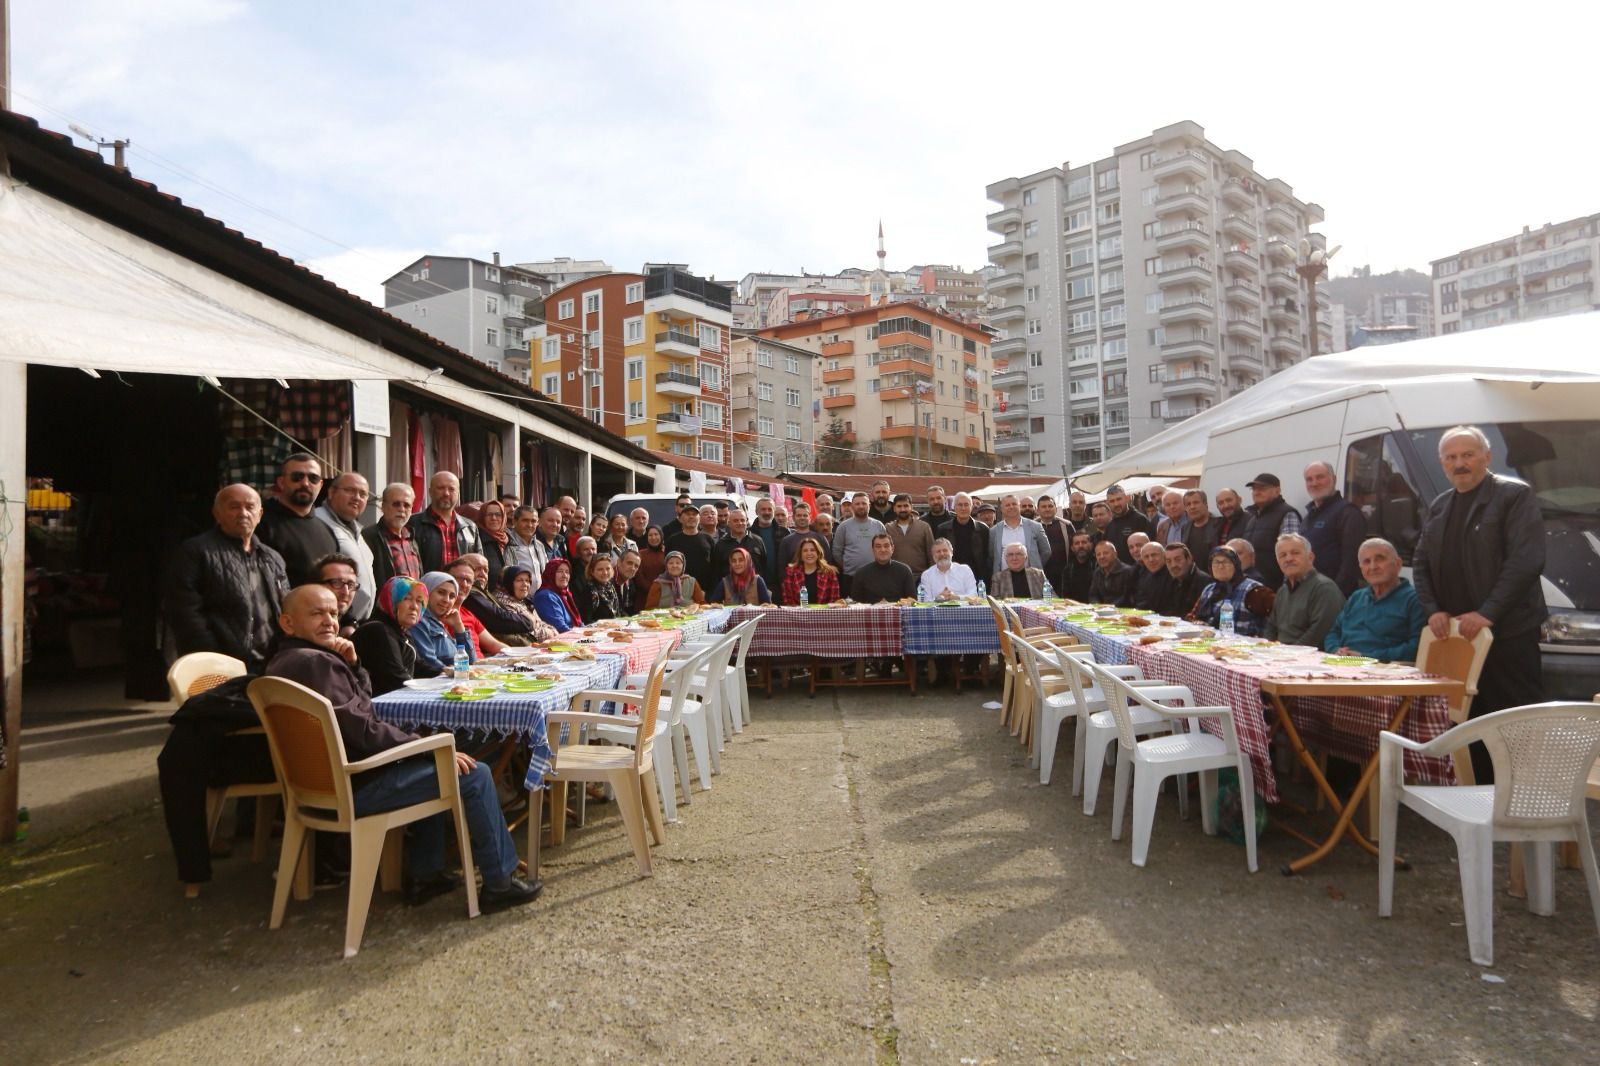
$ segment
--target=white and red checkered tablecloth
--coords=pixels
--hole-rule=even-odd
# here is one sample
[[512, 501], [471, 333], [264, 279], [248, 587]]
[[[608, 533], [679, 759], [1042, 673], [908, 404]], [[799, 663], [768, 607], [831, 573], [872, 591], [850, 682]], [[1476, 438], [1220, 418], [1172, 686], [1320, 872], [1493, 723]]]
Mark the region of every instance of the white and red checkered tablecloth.
[[[1258, 791], [1268, 803], [1278, 803], [1279, 793], [1271, 762], [1269, 736], [1260, 682], [1315, 665], [1330, 680], [1345, 678], [1371, 679], [1376, 687], [1386, 680], [1360, 668], [1324, 666], [1320, 652], [1306, 648], [1304, 656], [1279, 658], [1271, 661], [1220, 661], [1205, 653], [1187, 653], [1134, 643], [1130, 646], [1131, 660], [1149, 676], [1188, 686], [1201, 706], [1231, 706], [1240, 746], [1251, 760]], [[1291, 707], [1296, 727], [1309, 748], [1362, 764], [1375, 752], [1378, 732], [1387, 728], [1399, 706], [1399, 696], [1365, 697], [1300, 697]], [[1423, 743], [1450, 728], [1447, 701], [1441, 696], [1417, 696], [1400, 733]], [[1448, 759], [1419, 759], [1407, 752], [1406, 771], [1429, 783], [1454, 784], [1454, 772]], [[1202, 721], [1208, 732], [1220, 733], [1217, 721]]]
[[899, 607], [892, 605], [854, 605], [846, 608], [820, 608], [798, 607], [766, 608], [741, 607], [734, 609], [727, 625], [732, 628], [753, 617], [759, 617], [762, 621], [755, 629], [749, 655], [757, 659], [805, 656], [844, 659], [900, 657], [903, 653], [902, 628]]

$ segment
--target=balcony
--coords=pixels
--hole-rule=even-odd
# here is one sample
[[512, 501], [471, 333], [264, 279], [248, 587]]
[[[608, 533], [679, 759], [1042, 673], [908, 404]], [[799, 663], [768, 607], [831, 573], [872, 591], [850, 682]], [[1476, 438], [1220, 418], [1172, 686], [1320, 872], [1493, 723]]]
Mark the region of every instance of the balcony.
[[992, 447], [994, 452], [998, 454], [1010, 454], [1023, 453], [1030, 450], [1030, 437], [1026, 434], [997, 434], [994, 438]]
[[1170, 374], [1162, 381], [1163, 393], [1166, 397], [1184, 396], [1197, 396], [1216, 397], [1217, 384], [1214, 375], [1208, 371], [1190, 371], [1177, 374]]
[[1283, 236], [1271, 236], [1266, 243], [1266, 252], [1268, 257], [1276, 261], [1282, 261], [1292, 266], [1297, 258], [1297, 249], [1295, 243]]
[[[884, 353], [880, 358], [888, 357], [888, 349], [893, 348], [914, 349], [931, 352], [933, 345], [931, 327], [927, 335], [904, 329], [880, 333], [877, 339], [878, 348]], [[922, 356], [927, 363], [932, 361], [931, 356]]]
[[1019, 304], [1014, 304], [995, 309], [990, 312], [990, 323], [997, 326], [1007, 323], [1022, 321], [1025, 317], [1026, 313], [1024, 306]]
[[837, 369], [827, 370], [822, 371], [822, 383], [831, 384], [852, 380], [855, 376], [855, 367], [842, 367]]
[[1021, 240], [1009, 240], [989, 247], [987, 251], [989, 260], [996, 264], [1021, 256], [1023, 252]]
[[964, 447], [969, 450], [977, 450], [981, 448], [981, 443], [980, 438], [973, 436], [966, 436], [964, 439]]
[[1212, 300], [1207, 296], [1196, 294], [1181, 298], [1163, 306], [1160, 311], [1160, 320], [1163, 325], [1181, 322], [1198, 322], [1203, 323], [1215, 321], [1215, 310]]
[[1229, 213], [1221, 221], [1220, 228], [1224, 233], [1234, 237], [1253, 241], [1257, 235], [1257, 228], [1253, 220], [1245, 215], [1238, 213]]
[[1027, 418], [1029, 411], [1029, 405], [1027, 401], [1007, 402], [1004, 410], [996, 410], [993, 417], [996, 422], [1009, 422]]
[[[708, 310], [721, 312], [725, 315], [731, 311], [732, 295], [731, 287], [707, 280], [674, 268], [653, 269], [647, 276], [644, 283], [645, 309], [647, 313], [658, 310], [671, 310], [670, 306], [652, 307], [650, 302], [676, 300], [691, 304], [689, 314], [702, 315]], [[699, 305], [697, 310], [691, 305]]]
[[1214, 358], [1216, 353], [1215, 340], [1193, 337], [1191, 338], [1167, 341], [1161, 345], [1162, 360], [1205, 358]]
[[1159, 218], [1169, 217], [1180, 213], [1189, 212], [1208, 215], [1211, 205], [1209, 196], [1204, 185], [1180, 185], [1160, 196], [1154, 203], [1154, 213]]
[[1168, 263], [1163, 261], [1162, 268], [1158, 276], [1159, 283], [1163, 286], [1184, 283], [1197, 283], [1210, 282], [1212, 278], [1212, 269], [1208, 259], [1201, 257], [1196, 257]]
[[659, 394], [698, 397], [701, 391], [701, 379], [696, 375], [673, 371], [669, 371], [655, 374], [655, 391]]
[[1240, 208], [1248, 208], [1254, 206], [1256, 201], [1254, 193], [1238, 178], [1230, 178], [1222, 183], [1221, 191], [1223, 198], [1228, 204]]
[[855, 396], [853, 392], [830, 396], [824, 396], [821, 401], [823, 408], [830, 410], [853, 407], [855, 403]]
[[844, 357], [854, 355], [854, 345], [852, 340], [842, 340], [844, 341], [824, 342], [821, 346], [821, 356], [826, 357]]
[[991, 356], [997, 359], [1009, 357], [1021, 354], [1025, 351], [1027, 341], [1025, 337], [1018, 336], [994, 340], [990, 347]]
[[1201, 180], [1211, 175], [1211, 163], [1209, 157], [1202, 151], [1195, 149], [1183, 149], [1155, 159], [1151, 168], [1152, 177], [1158, 179], [1185, 174]]
[[1293, 210], [1281, 203], [1273, 203], [1268, 208], [1266, 214], [1266, 221], [1268, 228], [1286, 234], [1294, 235], [1300, 231], [1299, 221]]
[[1163, 253], [1183, 250], [1204, 251], [1211, 247], [1212, 236], [1210, 231], [1203, 222], [1192, 220], [1178, 223], [1170, 230], [1163, 228], [1163, 232], [1156, 237], [1155, 244], [1157, 250]]
[[1300, 338], [1295, 335], [1284, 333], [1276, 333], [1269, 338], [1267, 348], [1275, 355], [1283, 357], [1299, 358], [1303, 353], [1304, 349]]
[[1264, 335], [1260, 323], [1250, 317], [1230, 315], [1225, 324], [1226, 333], [1230, 336], [1237, 337], [1250, 342], [1259, 343]]
[[1021, 287], [1023, 283], [1023, 276], [1021, 272], [1013, 271], [996, 276], [988, 284], [988, 292], [992, 295], [997, 297], [1009, 290]]
[[1177, 407], [1170, 406], [1165, 408], [1163, 416], [1164, 422], [1170, 424], [1186, 420], [1206, 410], [1204, 406], [1194, 405], [1193, 406]]
[[986, 221], [988, 230], [1002, 235], [1008, 232], [1010, 227], [1020, 226], [1022, 222], [1022, 213], [1018, 207], [1001, 209], [988, 215]]
[[1227, 365], [1229, 370], [1251, 373], [1258, 375], [1262, 372], [1263, 362], [1258, 351], [1232, 351], [1227, 354]]
[[672, 329], [655, 334], [655, 347], [658, 354], [675, 355], [690, 358], [697, 358], [701, 350], [698, 336], [690, 332]]
[[1026, 369], [1021, 368], [996, 371], [991, 375], [990, 384], [997, 389], [1004, 389], [1027, 384], [1028, 376]]
[[1275, 267], [1267, 273], [1267, 282], [1269, 289], [1291, 295], [1298, 292], [1300, 282], [1298, 274], [1294, 270], [1284, 267]]
[[1226, 286], [1225, 292], [1227, 299], [1232, 302], [1236, 302], [1249, 307], [1260, 308], [1261, 304], [1261, 297], [1259, 288], [1254, 283], [1237, 279]]
[[892, 440], [916, 438], [932, 442], [935, 438], [935, 430], [930, 426], [925, 425], [919, 428], [913, 424], [902, 424], [884, 425], [880, 431], [880, 440]]
[[1225, 267], [1249, 275], [1254, 275], [1258, 269], [1259, 259], [1255, 253], [1239, 248], [1234, 248], [1226, 251], [1223, 259]]
[[690, 438], [701, 436], [701, 421], [698, 416], [673, 412], [664, 412], [656, 415], [655, 431], [664, 436], [669, 436]]
[[838, 434], [838, 443], [845, 445], [853, 445], [857, 443], [857, 433], [852, 429], [845, 429]]
[[1514, 269], [1507, 267], [1464, 276], [1457, 282], [1460, 295], [1483, 292], [1501, 288], [1516, 288], [1519, 283]]
[[749, 412], [757, 409], [757, 401], [753, 389], [745, 388], [733, 396], [731, 400], [731, 409], [735, 412]]
[[1297, 329], [1300, 321], [1298, 307], [1292, 300], [1280, 300], [1270, 301], [1267, 306], [1267, 315], [1270, 322], [1281, 329]]

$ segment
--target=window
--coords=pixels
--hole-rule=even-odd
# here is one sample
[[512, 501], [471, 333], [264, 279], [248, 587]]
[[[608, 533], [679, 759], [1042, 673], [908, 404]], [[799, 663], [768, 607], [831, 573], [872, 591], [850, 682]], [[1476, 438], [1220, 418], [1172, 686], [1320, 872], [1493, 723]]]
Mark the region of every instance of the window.
[[757, 384], [757, 394], [758, 400], [769, 402], [773, 400], [773, 387], [771, 383], [762, 382]]
[[630, 283], [625, 286], [625, 296], [624, 298], [626, 303], [638, 303], [643, 301], [644, 286], [642, 282]]
[[1164, 305], [1164, 293], [1160, 291], [1146, 294], [1144, 308], [1146, 313], [1155, 313], [1160, 311]]
[[719, 463], [724, 462], [724, 448], [721, 442], [701, 440], [700, 445], [700, 458], [705, 461]]
[[1028, 363], [1029, 367], [1043, 367], [1043, 355], [1041, 351], [1033, 351], [1028, 353]]
[[1095, 287], [1095, 279], [1093, 275], [1087, 275], [1069, 280], [1067, 287], [1067, 299], [1072, 300], [1081, 299], [1094, 296]]
[[1118, 186], [1119, 176], [1116, 168], [1100, 171], [1096, 176], [1096, 186], [1101, 191], [1115, 190]]
[[430, 271], [428, 267], [424, 267], [419, 271], [418, 280], [425, 281], [429, 280]]
[[1077, 378], [1069, 381], [1069, 395], [1076, 397], [1091, 397], [1098, 394], [1098, 380], [1092, 378]]
[[1151, 240], [1161, 235], [1162, 231], [1162, 225], [1160, 221], [1155, 221], [1144, 224], [1142, 231], [1143, 238], [1146, 240]]
[[644, 373], [644, 362], [643, 358], [636, 357], [625, 360], [625, 370], [626, 380], [631, 381], [643, 379]]
[[706, 350], [715, 351], [721, 351], [721, 329], [716, 325], [701, 323], [698, 328], [699, 339], [701, 348]]
[[602, 347], [602, 332], [597, 329], [588, 332], [587, 337], [587, 348], [594, 350], [600, 350]]
[[1122, 240], [1120, 236], [1105, 238], [1099, 242], [1099, 256], [1101, 260], [1120, 256], [1122, 252]]
[[792, 407], [796, 407], [800, 406], [800, 390], [792, 387], [785, 388], [785, 405]]
[[1024, 259], [1024, 266], [1026, 270], [1034, 270], [1039, 268], [1039, 253], [1028, 253]]
[[759, 434], [765, 436], [772, 436], [774, 433], [774, 419], [767, 416], [758, 417], [757, 424]]
[[1146, 276], [1154, 276], [1159, 274], [1163, 268], [1162, 258], [1158, 256], [1144, 259], [1144, 272]]
[[1022, 206], [1032, 206], [1036, 201], [1036, 188], [1031, 187], [1024, 190], [1022, 194]]
[[1101, 273], [1101, 292], [1112, 292], [1119, 291], [1123, 288], [1124, 280], [1124, 274], [1121, 268]]
[[760, 367], [769, 368], [773, 367], [773, 356], [770, 350], [762, 348], [758, 348], [757, 355], [757, 362]]
[[500, 343], [500, 331], [493, 327], [486, 329], [485, 335], [486, 339], [485, 343], [489, 346], [498, 347]]
[[1074, 414], [1071, 420], [1072, 428], [1076, 430], [1085, 430], [1098, 428], [1100, 424], [1100, 416], [1098, 412], [1087, 412], [1079, 414]]
[[1128, 414], [1126, 407], [1111, 407], [1106, 410], [1106, 416], [1105, 420], [1108, 427], [1126, 427]]
[[627, 402], [627, 420], [631, 423], [645, 421], [645, 400], [631, 400]]
[[598, 313], [600, 309], [601, 293], [596, 291], [584, 294], [583, 299], [584, 312], [587, 314], [594, 313]]
[[1090, 190], [1090, 178], [1087, 174], [1070, 180], [1067, 187], [1067, 200], [1074, 200], [1088, 195]]
[[496, 282], [500, 281], [500, 270], [498, 266], [486, 264], [484, 270], [486, 280]]
[[1092, 261], [1092, 247], [1088, 242], [1067, 248], [1066, 267], [1071, 268], [1089, 265]]
[[1102, 225], [1120, 220], [1120, 200], [1101, 204], [1097, 210], [1097, 222]]
[[540, 390], [545, 395], [558, 398], [560, 391], [560, 373], [547, 373], [542, 376]]
[[719, 365], [702, 361], [698, 365], [698, 370], [702, 385], [713, 390], [720, 390], [722, 386], [722, 369]]
[[799, 373], [799, 365], [797, 356], [791, 355], [784, 355], [784, 370], [789, 373]]
[[724, 423], [724, 407], [720, 404], [708, 402], [700, 402], [700, 414], [703, 426], [714, 428], [721, 428]]
[[1030, 418], [1029, 423], [1029, 432], [1034, 434], [1043, 433], [1045, 430], [1045, 420], [1042, 418]]
[[542, 341], [542, 348], [541, 357], [543, 361], [554, 361], [560, 359], [560, 337], [545, 337]]
[[1128, 350], [1128, 342], [1124, 336], [1107, 340], [1103, 344], [1103, 357], [1108, 360], [1126, 357]]
[[624, 344], [631, 344], [643, 343], [644, 338], [644, 321], [642, 317], [633, 317], [624, 320]]
[[936, 363], [936, 368], [941, 370], [944, 369], [945, 364], [944, 355], [938, 353], [935, 357]]
[[1027, 238], [1037, 237], [1039, 230], [1039, 223], [1035, 220], [1024, 223], [1023, 236]]
[[1385, 538], [1395, 545], [1404, 561], [1410, 562], [1418, 539], [1422, 521], [1422, 498], [1393, 435], [1369, 437], [1352, 443], [1347, 452], [1345, 493], [1349, 499], [1368, 502], [1361, 509], [1367, 513], [1366, 536]]
[[1126, 318], [1126, 305], [1120, 302], [1102, 307], [1100, 318], [1102, 325], [1114, 325], [1124, 322]]
[[1072, 312], [1070, 319], [1070, 332], [1077, 332], [1094, 329], [1095, 321], [1095, 312], [1091, 309]]
[[1141, 202], [1143, 206], [1151, 206], [1158, 200], [1160, 195], [1159, 186], [1152, 185], [1142, 190], [1141, 195]]
[[1027, 320], [1027, 327], [1026, 331], [1028, 336], [1038, 335], [1042, 333], [1042, 320], [1036, 319]]
[[794, 441], [798, 441], [802, 439], [801, 432], [802, 431], [801, 422], [791, 420], [786, 422], [786, 439]]
[[1025, 288], [1025, 302], [1029, 303], [1037, 301], [1039, 296], [1039, 286], [1029, 286]]
[[485, 297], [485, 309], [486, 313], [493, 314], [499, 313], [499, 301], [496, 296], [490, 295]]
[[1155, 162], [1155, 157], [1156, 153], [1152, 150], [1141, 153], [1139, 157], [1139, 166], [1141, 171], [1146, 171], [1152, 168]]
[[568, 299], [558, 302], [558, 312], [557, 317], [564, 319], [573, 317], [575, 312], [575, 305], [573, 299]]
[[1102, 378], [1103, 391], [1106, 396], [1112, 396], [1125, 395], [1127, 390], [1125, 371], [1115, 371], [1104, 374]]
[[1089, 214], [1088, 209], [1069, 212], [1065, 217], [1064, 226], [1065, 232], [1069, 233], [1086, 228], [1089, 223]]
[[1074, 345], [1070, 361], [1076, 363], [1094, 361], [1096, 357], [1096, 346], [1092, 343]]
[[1042, 384], [1029, 385], [1028, 394], [1029, 401], [1042, 401], [1045, 397], [1045, 386]]
[[1034, 451], [1030, 453], [1030, 465], [1034, 467], [1041, 467], [1045, 464], [1046, 460], [1044, 451]]
[[1149, 345], [1154, 346], [1160, 346], [1166, 342], [1166, 333], [1164, 327], [1157, 327], [1148, 331], [1147, 336]]

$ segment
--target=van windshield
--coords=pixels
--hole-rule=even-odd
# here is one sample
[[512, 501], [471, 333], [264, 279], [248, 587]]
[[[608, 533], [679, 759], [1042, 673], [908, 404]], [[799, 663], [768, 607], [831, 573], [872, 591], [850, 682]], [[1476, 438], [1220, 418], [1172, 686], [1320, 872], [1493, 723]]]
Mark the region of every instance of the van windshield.
[[[1600, 463], [1596, 462], [1600, 441], [1600, 419], [1527, 423], [1517, 422], [1480, 425], [1491, 442], [1491, 467], [1494, 472], [1524, 481], [1533, 488], [1545, 517], [1600, 517]], [[1408, 435], [1424, 465], [1438, 454], [1439, 438], [1447, 427], [1410, 431]], [[1436, 460], [1427, 471], [1436, 493], [1450, 488]]]

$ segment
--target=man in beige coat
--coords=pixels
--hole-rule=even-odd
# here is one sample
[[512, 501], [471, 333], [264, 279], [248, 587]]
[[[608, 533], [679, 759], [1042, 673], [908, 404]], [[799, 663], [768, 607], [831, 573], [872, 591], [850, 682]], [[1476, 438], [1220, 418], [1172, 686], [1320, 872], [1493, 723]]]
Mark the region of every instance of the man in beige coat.
[[933, 563], [932, 548], [934, 538], [931, 528], [927, 523], [916, 516], [909, 494], [902, 493], [894, 496], [892, 520], [887, 525], [887, 531], [894, 544], [893, 558], [911, 568], [912, 572], [919, 575]]

